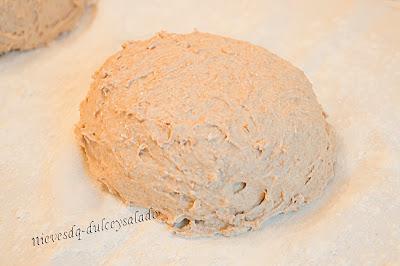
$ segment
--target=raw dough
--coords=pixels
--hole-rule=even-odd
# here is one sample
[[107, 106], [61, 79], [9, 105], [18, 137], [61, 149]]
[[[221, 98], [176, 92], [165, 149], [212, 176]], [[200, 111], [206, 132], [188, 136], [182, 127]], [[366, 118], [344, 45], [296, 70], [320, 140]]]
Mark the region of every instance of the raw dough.
[[230, 235], [258, 228], [263, 221], [274, 215], [294, 210], [319, 196], [332, 176], [335, 159], [334, 133], [314, 95], [311, 84], [303, 73], [288, 62], [260, 47], [241, 41], [200, 32], [182, 35], [162, 32], [148, 40], [129, 42], [123, 45], [123, 50], [110, 57], [95, 75], [88, 95], [81, 105], [81, 119], [76, 132], [88, 163], [88, 168], [91, 175], [106, 185], [109, 190], [126, 202], [156, 210], [161, 213], [158, 217], [177, 233], [183, 235]]
[[71, 30], [83, 13], [85, 6], [94, 2], [93, 0], [0, 0], [0, 54], [14, 50], [25, 50], [37, 47], [50, 41], [57, 37], [60, 33]]

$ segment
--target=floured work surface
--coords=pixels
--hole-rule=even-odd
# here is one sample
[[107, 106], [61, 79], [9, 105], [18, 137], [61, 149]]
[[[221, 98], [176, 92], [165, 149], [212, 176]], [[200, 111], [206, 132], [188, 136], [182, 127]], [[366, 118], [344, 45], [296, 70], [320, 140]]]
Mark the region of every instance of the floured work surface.
[[[44, 48], [22, 53], [14, 52], [0, 57], [0, 172], [1, 182], [0, 235], [1, 265], [69, 265], [73, 264], [140, 265], [152, 263], [156, 265], [239, 265], [320, 264], [396, 265], [400, 259], [400, 200], [397, 193], [400, 183], [400, 39], [400, 1], [334, 1], [319, 3], [312, 1], [289, 2], [263, 1], [248, 3], [235, 2], [228, 5], [205, 0], [201, 4], [175, 1], [162, 3], [101, 0], [95, 15], [87, 14], [76, 31], [64, 35]], [[328, 121], [335, 127], [338, 137], [338, 160], [335, 177], [322, 198], [296, 213], [280, 216], [268, 222], [258, 231], [231, 238], [216, 238], [186, 239], [172, 235], [145, 210], [128, 208], [107, 193], [101, 191], [86, 173], [73, 133], [73, 128], [79, 116], [79, 103], [85, 97], [93, 74], [108, 56], [119, 50], [120, 44], [126, 40], [147, 38], [161, 30], [173, 32], [191, 32], [193, 28], [245, 40], [262, 46], [290, 61], [303, 70], [312, 82], [319, 101], [329, 116]]]

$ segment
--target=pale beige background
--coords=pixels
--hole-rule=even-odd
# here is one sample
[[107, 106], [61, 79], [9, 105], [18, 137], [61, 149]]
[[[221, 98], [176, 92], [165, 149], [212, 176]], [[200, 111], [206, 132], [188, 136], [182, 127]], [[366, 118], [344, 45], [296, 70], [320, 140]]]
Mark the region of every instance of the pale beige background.
[[[95, 17], [89, 14], [85, 16], [77, 30], [58, 39], [47, 47], [24, 53], [12, 53], [0, 58], [0, 265], [279, 265], [400, 265], [400, 1], [369, 0], [295, 1], [144, 1], [100, 0]], [[108, 56], [117, 51], [124, 40], [148, 38], [157, 31], [190, 32], [193, 28], [246, 40], [261, 45], [287, 59], [303, 69], [313, 84], [319, 100], [329, 115], [329, 120], [337, 130], [340, 145], [336, 177], [320, 200], [296, 213], [278, 217], [266, 223], [262, 230], [232, 238], [199, 239], [189, 240], [173, 236], [160, 224], [152, 221], [125, 228], [118, 232], [104, 232], [84, 237], [81, 241], [74, 239], [39, 247], [32, 247], [31, 238], [35, 235], [66, 230], [73, 224], [84, 226], [93, 219], [122, 217], [132, 214], [130, 210], [112, 197], [98, 189], [85, 173], [79, 151], [73, 136], [73, 127], [79, 116], [78, 105], [86, 95], [92, 74]]]

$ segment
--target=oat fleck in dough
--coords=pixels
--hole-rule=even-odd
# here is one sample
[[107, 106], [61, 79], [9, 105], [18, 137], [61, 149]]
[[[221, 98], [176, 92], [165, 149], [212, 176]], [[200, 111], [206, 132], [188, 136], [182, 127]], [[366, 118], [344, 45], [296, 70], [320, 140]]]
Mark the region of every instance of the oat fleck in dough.
[[86, 6], [95, 2], [92, 0], [0, 0], [0, 54], [14, 50], [28, 50], [42, 45], [54, 39], [61, 33], [71, 30], [82, 15]]
[[129, 42], [123, 45], [123, 49], [108, 59], [96, 74], [87, 97], [81, 104], [81, 117], [76, 132], [88, 163], [89, 173], [108, 187], [109, 191], [125, 201], [140, 206], [155, 209], [161, 213], [158, 217], [176, 233], [187, 236], [230, 235], [257, 229], [263, 221], [277, 214], [295, 210], [319, 196], [334, 173], [335, 145], [333, 129], [325, 120], [326, 116], [317, 101], [311, 85], [304, 73], [286, 61], [260, 47], [245, 42], [210, 34], [197, 32], [181, 35], [162, 32], [148, 40]]

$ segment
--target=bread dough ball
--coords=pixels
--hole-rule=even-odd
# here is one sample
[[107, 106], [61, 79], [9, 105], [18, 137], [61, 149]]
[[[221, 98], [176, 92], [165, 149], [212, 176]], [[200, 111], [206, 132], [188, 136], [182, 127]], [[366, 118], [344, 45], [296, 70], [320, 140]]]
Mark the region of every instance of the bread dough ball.
[[60, 33], [71, 30], [75, 25], [77, 21], [82, 15], [86, 5], [95, 1], [81, 0], [0, 0], [0, 54], [14, 50], [25, 50], [37, 47], [50, 41], [57, 37]]
[[272, 216], [294, 210], [319, 196], [332, 176], [335, 157], [334, 133], [314, 95], [311, 84], [301, 70], [263, 48], [248, 43], [210, 34], [197, 32], [181, 35], [162, 32], [148, 40], [129, 42], [123, 45], [123, 49], [108, 59], [96, 74], [87, 97], [81, 104], [81, 118], [76, 131], [87, 161], [90, 174], [107, 186], [109, 190], [124, 201], [143, 207], [151, 208], [159, 212], [158, 218], [165, 222], [171, 230], [181, 235], [200, 236], [219, 234], [230, 235], [258, 228], [263, 221]]

